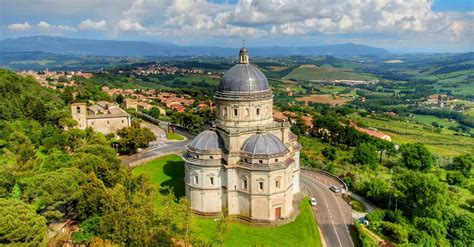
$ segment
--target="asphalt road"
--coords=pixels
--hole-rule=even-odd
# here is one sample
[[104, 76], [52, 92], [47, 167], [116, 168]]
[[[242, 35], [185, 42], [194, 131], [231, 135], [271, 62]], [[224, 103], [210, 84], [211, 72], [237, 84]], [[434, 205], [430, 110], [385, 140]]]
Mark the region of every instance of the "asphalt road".
[[189, 142], [193, 140], [194, 136], [190, 133], [186, 131], [180, 129], [176, 129], [176, 133], [177, 133], [186, 137], [186, 140], [183, 141], [169, 140], [160, 136], [166, 132], [163, 129], [167, 128], [167, 125], [162, 125], [161, 128], [153, 124], [143, 121], [141, 126], [150, 128], [157, 138], [157, 140], [150, 143], [150, 147], [136, 154], [122, 159], [123, 163], [127, 165], [133, 164], [147, 158], [156, 157], [162, 156], [171, 153], [180, 152], [185, 150], [186, 146]]
[[326, 246], [330, 247], [334, 246], [341, 247], [353, 247], [354, 245], [350, 236], [349, 227], [352, 223], [352, 209], [342, 198], [340, 193], [335, 193], [329, 190], [330, 185], [341, 185], [333, 179], [324, 175], [306, 171], [302, 171], [300, 177], [300, 188], [302, 192], [310, 197], [315, 197], [317, 201], [318, 205], [313, 208], [318, 225], [322, 233]]

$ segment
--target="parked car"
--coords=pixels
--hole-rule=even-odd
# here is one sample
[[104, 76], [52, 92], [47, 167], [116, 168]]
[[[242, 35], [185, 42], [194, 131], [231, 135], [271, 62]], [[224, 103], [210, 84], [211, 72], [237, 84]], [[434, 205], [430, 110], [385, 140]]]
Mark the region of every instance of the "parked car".
[[368, 226], [369, 225], [369, 221], [364, 217], [362, 218], [360, 218], [359, 221], [361, 224]]
[[317, 204], [316, 197], [315, 199], [314, 197], [310, 199], [311, 205], [313, 206], [317, 206]]
[[342, 191], [339, 189], [340, 188], [334, 185], [332, 185], [331, 187], [330, 185], [330, 190], [336, 193], [338, 193]]

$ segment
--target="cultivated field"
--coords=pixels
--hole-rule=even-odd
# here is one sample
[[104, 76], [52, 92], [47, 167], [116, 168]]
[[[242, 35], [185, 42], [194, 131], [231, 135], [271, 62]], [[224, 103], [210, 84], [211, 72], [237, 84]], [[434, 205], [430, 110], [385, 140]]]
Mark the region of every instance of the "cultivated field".
[[348, 97], [334, 96], [329, 94], [326, 94], [322, 95], [314, 95], [303, 97], [298, 98], [295, 100], [302, 102], [308, 103], [313, 102], [324, 104], [329, 104], [333, 106], [340, 105], [342, 105], [354, 99], [353, 97]]
[[415, 143], [418, 142], [423, 143], [432, 153], [436, 155], [453, 157], [458, 155], [472, 153], [474, 149], [474, 139], [466, 136], [453, 135], [456, 133], [445, 128], [440, 132], [426, 125], [407, 121], [402, 121], [380, 118], [375, 118], [356, 116], [352, 116], [351, 118], [362, 125], [376, 128], [390, 135], [395, 144]]
[[301, 65], [295, 69], [287, 75], [286, 75], [284, 79], [307, 80], [367, 80], [371, 80], [375, 78], [368, 75], [366, 75], [353, 72], [349, 69], [345, 69], [328, 66], [321, 66], [321, 67], [314, 65]]

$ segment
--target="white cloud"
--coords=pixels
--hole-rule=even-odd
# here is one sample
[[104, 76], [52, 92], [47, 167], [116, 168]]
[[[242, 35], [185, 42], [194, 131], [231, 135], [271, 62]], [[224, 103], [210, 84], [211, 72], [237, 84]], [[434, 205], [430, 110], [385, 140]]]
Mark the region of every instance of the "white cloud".
[[38, 28], [43, 29], [49, 29], [53, 26], [48, 23], [44, 21], [42, 21], [38, 23], [37, 26]]
[[140, 21], [143, 16], [146, 12], [144, 8], [144, 1], [142, 0], [134, 0], [131, 7], [127, 10], [122, 13], [123, 17], [118, 23], [118, 29], [121, 31], [136, 31], [134, 32], [146, 31], [146, 28], [141, 25]]
[[8, 25], [7, 28], [12, 31], [26, 31], [30, 29], [31, 29], [31, 27], [28, 22], [23, 22], [25, 23], [17, 23]]
[[[464, 29], [463, 25], [456, 23], [455, 18], [444, 12], [434, 12], [432, 8], [433, 0], [367, 0], [363, 1], [323, 0], [269, 0], [265, 1], [255, 0], [242, 0], [235, 4], [225, 4], [213, 3], [202, 0], [177, 0], [167, 8], [165, 12], [166, 20], [154, 28], [168, 34], [226, 36], [266, 35], [268, 34], [290, 36], [301, 35], [371, 33], [411, 34], [415, 33], [419, 34], [449, 32], [444, 34], [456, 34], [463, 33], [458, 29]], [[144, 1], [138, 1], [142, 5]]]
[[38, 29], [43, 30], [45, 30], [51, 32], [69, 32], [76, 31], [77, 29], [73, 27], [65, 25], [53, 25], [45, 21], [41, 21], [36, 25]]
[[[432, 11], [433, 0], [255, 0], [240, 0], [234, 4], [229, 4], [227, 0], [220, 3], [208, 0], [134, 0], [130, 1], [104, 0], [72, 0], [68, 1], [46, 0], [17, 0], [5, 2], [8, 15], [14, 16], [24, 12], [25, 6], [32, 6], [32, 16], [50, 15], [55, 17], [82, 20], [76, 27], [37, 23], [35, 28], [49, 31], [102, 30], [108, 35], [128, 37], [135, 35], [154, 35], [169, 40], [192, 43], [206, 41], [219, 42], [225, 40], [231, 41], [236, 37], [243, 37], [249, 40], [277, 42], [284, 39], [287, 44], [292, 41], [301, 42], [310, 37], [321, 40], [331, 38], [330, 43], [356, 36], [363, 42], [371, 43], [373, 38], [383, 36], [397, 45], [403, 39], [405, 43], [414, 42], [419, 45], [419, 40], [432, 40], [433, 44], [447, 39], [453, 47], [471, 42], [474, 35], [473, 11], [458, 12]], [[26, 22], [9, 25], [7, 29], [24, 31], [31, 28]]]
[[74, 27], [65, 25], [58, 25], [54, 27], [56, 28], [56, 29], [60, 31], [69, 32], [77, 31], [78, 30]]
[[121, 31], [134, 31], [138, 32], [147, 30], [137, 21], [134, 21], [127, 19], [121, 19], [123, 20], [119, 21], [118, 26]]
[[82, 30], [105, 30], [106, 26], [106, 21], [104, 20], [102, 20], [95, 22], [89, 19], [86, 19], [80, 23], [78, 27]]

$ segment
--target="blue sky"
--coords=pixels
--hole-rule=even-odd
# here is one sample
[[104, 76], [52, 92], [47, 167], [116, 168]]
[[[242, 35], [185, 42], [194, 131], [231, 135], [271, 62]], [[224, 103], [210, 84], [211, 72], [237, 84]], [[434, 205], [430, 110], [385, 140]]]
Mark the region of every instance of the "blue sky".
[[424, 51], [429, 52], [462, 52], [474, 50], [474, 0], [372, 0], [360, 1], [324, 0], [132, 0], [0, 0], [0, 34], [2, 39], [34, 35], [50, 35], [79, 38], [125, 40], [139, 40], [165, 42], [186, 45], [206, 45], [239, 46], [243, 37], [249, 46], [307, 46], [348, 42], [383, 47], [396, 52]]

